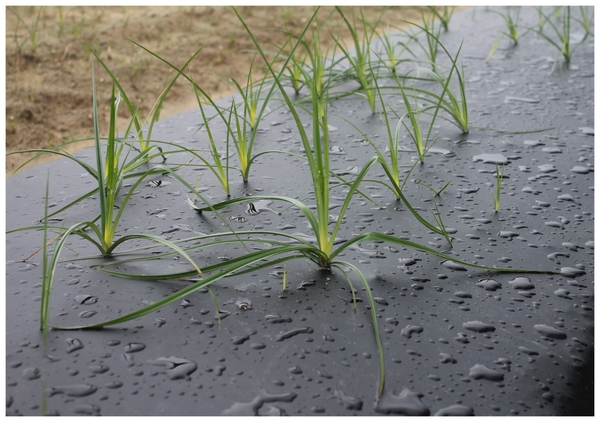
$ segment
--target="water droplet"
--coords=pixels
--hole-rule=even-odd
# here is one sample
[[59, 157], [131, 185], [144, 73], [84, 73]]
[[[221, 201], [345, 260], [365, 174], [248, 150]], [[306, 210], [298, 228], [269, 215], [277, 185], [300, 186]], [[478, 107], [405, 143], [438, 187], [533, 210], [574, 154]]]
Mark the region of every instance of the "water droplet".
[[560, 222], [554, 221], [549, 221], [544, 223], [546, 224], [544, 225], [551, 227], [562, 229], [564, 229], [564, 225]]
[[216, 314], [215, 312], [214, 319], [217, 320], [222, 320], [229, 316], [231, 313], [231, 312], [224, 310], [219, 310]]
[[251, 343], [250, 346], [250, 348], [256, 350], [260, 350], [266, 348], [266, 345], [262, 343]]
[[298, 366], [295, 366], [288, 369], [288, 372], [292, 374], [301, 374], [303, 373], [302, 369]]
[[100, 416], [101, 412], [101, 408], [97, 405], [93, 404], [79, 404], [74, 407], [74, 414], [86, 416]]
[[159, 366], [165, 367], [166, 369], [165, 373], [171, 380], [184, 379], [188, 379], [191, 374], [196, 371], [197, 367], [196, 363], [187, 359], [180, 358], [172, 356], [170, 357], [161, 357], [153, 361], [149, 361], [148, 363]]
[[468, 321], [470, 322], [463, 323], [463, 327], [468, 330], [473, 331], [480, 333], [488, 332], [492, 332], [496, 330], [494, 326], [484, 323], [480, 321]]
[[124, 348], [125, 353], [129, 354], [139, 352], [145, 349], [146, 345], [142, 343], [128, 343]]
[[575, 268], [567, 267], [562, 267], [560, 270], [560, 275], [567, 278], [574, 278], [585, 274], [587, 273], [583, 270]]
[[387, 306], [389, 305], [387, 301], [383, 298], [379, 297], [375, 297], [373, 298], [374, 302], [375, 302], [381, 305]]
[[189, 300], [185, 299], [183, 299], [180, 304], [179, 306], [185, 309], [189, 307], [193, 306], [193, 305]]
[[488, 163], [492, 164], [503, 165], [507, 164], [509, 162], [507, 158], [502, 154], [491, 154], [486, 153], [478, 155], [477, 155], [473, 157], [473, 161], [476, 162], [480, 161], [484, 163], [484, 164]]
[[541, 173], [548, 174], [546, 173], [556, 172], [557, 170], [556, 166], [552, 164], [544, 164], [538, 166], [538, 171]]
[[488, 368], [485, 365], [477, 364], [470, 368], [469, 376], [475, 380], [482, 379], [493, 381], [504, 381], [504, 374]]
[[92, 310], [87, 310], [80, 313], [79, 314], [80, 317], [83, 318], [89, 318], [97, 314], [97, 312]]
[[557, 296], [566, 299], [572, 300], [573, 299], [569, 296], [570, 294], [571, 293], [567, 290], [563, 288], [557, 290], [553, 293]]
[[513, 280], [509, 281], [509, 284], [514, 288], [518, 290], [527, 290], [534, 289], [535, 287], [531, 282], [529, 278], [525, 277], [517, 277]]
[[339, 146], [331, 146], [330, 149], [330, 154], [333, 155], [344, 155], [347, 153]]
[[280, 334], [276, 336], [276, 341], [282, 341], [290, 338], [296, 335], [303, 333], [313, 333], [313, 329], [309, 327], [303, 327], [305, 328], [301, 328], [295, 329], [281, 333]]
[[446, 260], [441, 263], [443, 266], [451, 270], [456, 271], [467, 271], [467, 269], [462, 265], [450, 260]]
[[464, 406], [466, 405], [455, 404], [441, 409], [433, 416], [475, 416], [473, 407]]
[[413, 392], [406, 388], [405, 387], [399, 395], [395, 395], [386, 391], [377, 403], [375, 409], [378, 413], [402, 415], [407, 416], [430, 416], [430, 409], [422, 403], [420, 399], [422, 395]]
[[572, 195], [568, 194], [563, 194], [561, 195], [560, 195], [556, 198], [560, 201], [563, 201], [572, 202], [578, 205], [580, 205], [573, 197]]
[[440, 362], [445, 364], [446, 363], [456, 364], [457, 362], [458, 361], [449, 354], [445, 353], [440, 353]]
[[259, 200], [255, 202], [249, 202], [246, 209], [245, 213], [249, 215], [255, 215], [259, 214], [263, 211], [270, 211], [278, 215], [279, 213], [268, 206], [274, 201], [268, 200]]
[[513, 237], [515, 237], [519, 236], [519, 234], [515, 232], [511, 231], [500, 231], [498, 234], [499, 237], [506, 238], [510, 240], [512, 240]]
[[235, 336], [231, 338], [232, 341], [234, 345], [240, 345], [250, 339], [250, 336], [248, 335], [244, 336]]
[[505, 99], [505, 103], [527, 103], [536, 104], [540, 102], [540, 100], [538, 99], [526, 98], [522, 97], [506, 96]]
[[66, 341], [68, 345], [66, 352], [71, 353], [78, 350], [83, 349], [84, 346], [82, 342], [78, 339], [74, 338], [67, 338]]
[[97, 387], [93, 385], [89, 384], [81, 384], [79, 385], [70, 385], [58, 387], [54, 387], [47, 389], [47, 393], [49, 397], [51, 397], [57, 394], [64, 394], [70, 397], [83, 397], [91, 395], [97, 391]]
[[477, 284], [477, 286], [489, 291], [495, 291], [502, 288], [501, 284], [498, 281], [490, 279], [481, 279]]
[[292, 322], [292, 318], [287, 317], [287, 318], [280, 317], [279, 315], [268, 315], [264, 318], [266, 318], [268, 322], [273, 324], [286, 323]]
[[413, 334], [423, 332], [423, 326], [409, 325], [402, 329], [401, 331], [401, 335], [408, 338], [411, 338]]
[[97, 303], [98, 299], [97, 297], [89, 295], [78, 295], [74, 298], [76, 302], [82, 305], [88, 305]]
[[562, 153], [562, 149], [558, 147], [546, 147], [541, 150], [544, 152], [554, 154], [558, 153]]
[[361, 410], [363, 405], [362, 400], [358, 398], [345, 395], [344, 393], [338, 390], [334, 390], [333, 395], [329, 398], [336, 398], [338, 402], [343, 405], [346, 409], [351, 410]]
[[90, 365], [88, 368], [89, 371], [95, 374], [101, 374], [107, 372], [109, 369], [109, 367], [105, 365], [99, 364], [95, 365]]
[[264, 390], [260, 390], [259, 395], [254, 398], [251, 402], [247, 403], [236, 402], [229, 408], [222, 412], [222, 415], [229, 416], [258, 416], [259, 409], [266, 403], [279, 402], [277, 401], [286, 402], [291, 402], [298, 396], [294, 393], [270, 394]]
[[32, 367], [31, 367], [23, 369], [22, 375], [24, 379], [29, 380], [34, 380], [40, 378], [40, 371], [38, 368]]
[[539, 324], [534, 326], [534, 330], [535, 329], [540, 333], [546, 337], [554, 339], [565, 339], [567, 338], [567, 334], [561, 331], [549, 326], [543, 324]]
[[539, 354], [539, 352], [529, 349], [523, 346], [520, 346], [519, 349], [522, 352], [530, 356], [540, 355]]
[[542, 141], [538, 140], [525, 140], [524, 143], [525, 146], [532, 147], [541, 146], [545, 145]]

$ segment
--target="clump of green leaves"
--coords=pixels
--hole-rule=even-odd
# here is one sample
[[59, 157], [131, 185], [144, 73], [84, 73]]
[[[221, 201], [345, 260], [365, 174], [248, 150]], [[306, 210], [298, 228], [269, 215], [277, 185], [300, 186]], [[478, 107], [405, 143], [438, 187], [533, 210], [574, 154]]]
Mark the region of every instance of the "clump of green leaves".
[[[553, 19], [552, 14], [545, 14], [540, 6], [538, 9], [539, 15], [543, 21], [536, 33], [545, 39], [560, 52], [559, 54], [567, 65], [571, 62], [572, 56], [576, 48], [585, 42], [590, 35], [590, 23], [589, 16], [585, 8], [580, 8], [583, 17], [579, 20], [586, 32], [580, 41], [576, 44], [572, 46], [571, 39], [571, 23], [572, 19], [571, 14], [571, 6], [564, 6], [566, 7], [556, 8], [556, 19]], [[549, 25], [551, 30], [549, 35], [544, 30], [545, 24]]]

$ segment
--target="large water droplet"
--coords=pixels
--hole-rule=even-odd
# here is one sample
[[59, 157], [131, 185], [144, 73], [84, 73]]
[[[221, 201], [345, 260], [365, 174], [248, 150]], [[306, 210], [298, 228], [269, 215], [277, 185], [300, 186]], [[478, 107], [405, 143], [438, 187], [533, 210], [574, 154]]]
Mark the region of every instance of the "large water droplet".
[[98, 298], [94, 296], [88, 295], [78, 295], [75, 297], [75, 301], [80, 304], [84, 305], [88, 305], [96, 303], [98, 300]]
[[485, 365], [477, 364], [470, 368], [469, 376], [475, 380], [482, 379], [493, 381], [500, 381], [504, 380], [504, 374], [501, 373], [488, 368]]
[[525, 277], [517, 277], [513, 280], [509, 281], [509, 284], [514, 288], [518, 290], [530, 290], [535, 288], [535, 287], [531, 282], [529, 278]]
[[401, 335], [408, 338], [411, 338], [413, 334], [423, 332], [423, 326], [409, 325], [402, 329], [401, 331]]
[[87, 310], [82, 312], [78, 315], [82, 318], [89, 318], [97, 314], [97, 312], [92, 310]]
[[167, 376], [172, 380], [183, 379], [189, 379], [189, 375], [196, 371], [197, 367], [196, 363], [187, 359], [180, 358], [172, 356], [170, 357], [161, 357], [153, 361], [149, 361], [149, 363], [160, 366], [165, 367]]
[[489, 291], [495, 291], [502, 288], [501, 284], [498, 281], [490, 279], [481, 279], [477, 284], [477, 286]]
[[125, 353], [129, 353], [127, 354], [139, 352], [145, 349], [146, 345], [142, 343], [128, 343], [124, 348]]
[[358, 398], [345, 395], [342, 391], [335, 390], [331, 398], [336, 398], [338, 402], [343, 405], [346, 409], [351, 410], [361, 410], [363, 405], [362, 400]]
[[305, 328], [301, 328], [295, 329], [281, 333], [280, 334], [276, 336], [276, 341], [282, 341], [290, 338], [296, 335], [303, 333], [313, 333], [313, 329], [309, 327], [303, 327]]
[[475, 416], [473, 407], [464, 406], [466, 405], [455, 404], [441, 409], [437, 412], [436, 412], [434, 416]]
[[567, 338], [567, 334], [559, 330], [549, 326], [543, 324], [539, 324], [534, 326], [534, 330], [535, 329], [540, 333], [546, 337], [554, 339], [565, 339]]
[[395, 395], [386, 391], [377, 403], [375, 409], [378, 413], [402, 415], [407, 416], [430, 416], [430, 409], [422, 403], [420, 399], [421, 395], [413, 392], [406, 388], [405, 387], [399, 395]]
[[506, 157], [502, 154], [493, 154], [485, 153], [483, 154], [477, 155], [473, 157], [473, 161], [476, 162], [480, 161], [484, 163], [484, 164], [488, 163], [492, 164], [503, 165], [507, 164], [509, 162], [507, 157]]
[[70, 385], [57, 387], [53, 387], [46, 390], [49, 397], [51, 397], [57, 394], [64, 394], [71, 397], [83, 397], [91, 395], [97, 391], [97, 387], [93, 385], [89, 384], [83, 384], [79, 385]]
[[69, 353], [82, 349], [84, 346], [82, 342], [78, 339], [74, 338], [67, 338], [66, 341], [68, 345], [66, 352]]
[[298, 396], [294, 393], [272, 394], [260, 389], [258, 396], [254, 398], [251, 402], [247, 403], [236, 402], [229, 408], [222, 412], [222, 415], [229, 416], [258, 416], [259, 409], [266, 403], [281, 401], [282, 402], [291, 402]]
[[491, 325], [484, 323], [480, 321], [468, 321], [470, 322], [463, 323], [463, 327], [468, 330], [474, 331], [480, 333], [488, 332], [492, 332], [495, 331], [495, 327]]
[[34, 380], [40, 378], [40, 371], [38, 368], [32, 367], [31, 367], [23, 369], [22, 375], [24, 379], [29, 380]]
[[585, 274], [587, 273], [583, 270], [575, 268], [567, 267], [562, 267], [560, 270], [560, 275], [567, 278], [574, 278]]
[[451, 270], [456, 271], [467, 271], [467, 268], [460, 264], [450, 260], [446, 260], [441, 263], [443, 266]]

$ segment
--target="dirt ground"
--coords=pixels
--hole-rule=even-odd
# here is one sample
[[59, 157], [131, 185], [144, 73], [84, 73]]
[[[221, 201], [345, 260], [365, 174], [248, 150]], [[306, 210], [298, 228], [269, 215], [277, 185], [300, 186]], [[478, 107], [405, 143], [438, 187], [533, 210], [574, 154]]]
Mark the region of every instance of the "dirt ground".
[[[158, 60], [129, 41], [134, 40], [176, 65], [181, 66], [202, 46], [201, 51], [189, 68], [201, 87], [216, 99], [232, 94], [235, 88], [228, 80], [233, 77], [243, 85], [249, 70], [252, 54], [244, 51], [252, 49], [251, 41], [232, 9], [228, 7], [194, 6], [168, 7], [132, 7], [6, 6], [6, 152], [35, 148], [51, 148], [72, 140], [89, 139], [93, 133], [92, 108], [91, 59], [90, 48], [95, 48], [101, 58], [116, 76], [129, 98], [140, 106], [140, 114], [146, 117], [168, 80], [174, 77], [174, 72]], [[238, 10], [250, 28], [265, 42], [283, 45], [288, 37], [279, 29], [299, 34], [314, 11], [312, 7], [241, 6]], [[190, 84], [181, 78], [170, 92], [161, 112], [161, 119], [198, 106]], [[404, 25], [403, 20], [419, 22], [423, 8], [409, 7], [395, 7], [387, 10], [378, 28], [382, 31]], [[95, 65], [99, 107], [102, 121], [107, 122], [112, 81], [100, 66]], [[16, 168], [30, 158], [32, 154], [14, 154], [6, 157], [6, 174], [9, 178]], [[340, 14], [334, 13], [328, 23], [335, 34], [341, 28], [342, 39], [349, 39], [349, 33], [343, 30]], [[375, 22], [384, 8], [367, 6], [363, 11], [368, 20]], [[72, 145], [67, 149], [72, 152], [92, 144], [88, 141]], [[319, 20], [323, 21], [332, 10], [331, 6], [320, 9]], [[28, 166], [57, 158], [52, 154], [46, 154]], [[358, 7], [342, 7], [347, 16], [358, 13]], [[124, 126], [129, 117], [122, 106]], [[330, 45], [331, 40], [323, 37], [324, 44]], [[101, 124], [101, 133], [106, 130], [107, 124]]]

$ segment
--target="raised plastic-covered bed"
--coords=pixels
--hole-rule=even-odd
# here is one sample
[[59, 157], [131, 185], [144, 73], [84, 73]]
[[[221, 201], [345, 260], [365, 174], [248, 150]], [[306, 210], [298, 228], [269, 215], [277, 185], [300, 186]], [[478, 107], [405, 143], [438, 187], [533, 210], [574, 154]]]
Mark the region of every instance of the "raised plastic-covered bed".
[[[492, 57], [485, 61], [505, 22], [502, 16], [479, 7], [456, 13], [440, 39], [452, 54], [462, 45], [459, 61], [464, 67], [471, 131], [464, 135], [451, 123], [438, 119], [432, 136], [439, 139], [409, 175], [417, 156], [404, 128], [401, 132], [400, 152], [404, 194], [415, 209], [429, 221], [436, 206], [454, 242], [451, 249], [444, 237], [423, 227], [381, 182], [387, 179], [380, 166], [372, 167], [359, 189], [377, 204], [355, 194], [338, 235], [341, 241], [372, 230], [405, 239], [478, 265], [549, 270], [557, 274], [504, 273], [478, 270], [391, 243], [365, 240], [344, 251], [343, 259], [362, 270], [372, 292], [385, 362], [385, 390], [378, 401], [379, 360], [368, 297], [355, 276], [356, 313], [349, 284], [340, 271], [323, 271], [305, 258], [220, 280], [211, 286], [220, 314], [206, 288], [146, 316], [99, 330], [49, 331], [45, 351], [39, 321], [41, 286], [41, 251], [29, 258], [42, 245], [43, 231], [24, 231], [7, 234], [6, 275], [6, 390], [8, 415], [75, 414], [128, 415], [357, 415], [388, 414], [417, 415], [593, 415], [594, 283], [594, 39], [580, 45], [567, 68], [547, 39], [531, 33], [514, 47], [505, 39]], [[149, 281], [121, 279], [91, 267], [106, 260], [77, 260], [98, 251], [73, 235], [56, 271], [51, 304], [51, 326], [79, 326], [105, 321], [151, 304], [191, 284], [184, 280]], [[170, 174], [151, 177], [137, 188], [125, 211], [118, 234], [148, 233], [172, 240], [223, 231], [226, 227], [212, 212], [196, 213], [185, 198], [194, 196]], [[50, 177], [49, 211], [66, 204], [93, 186], [96, 181], [73, 161], [64, 159], [20, 173], [6, 181], [7, 230], [34, 224], [44, 215], [46, 180]], [[332, 101], [328, 106], [331, 170], [350, 180], [375, 152], [349, 121], [385, 149], [388, 134], [380, 113], [372, 114], [365, 99], [355, 96]], [[303, 200], [312, 190], [307, 163], [292, 155], [266, 154], [256, 159], [247, 185], [232, 172], [232, 197], [251, 195], [281, 195]], [[290, 233], [310, 241], [310, 231], [304, 215], [284, 202], [250, 199], [218, 211], [235, 230]], [[296, 125], [288, 109], [274, 99], [270, 112], [260, 124], [255, 153], [271, 149], [303, 154]], [[206, 131], [198, 131], [203, 118], [197, 109], [157, 122], [152, 137], [198, 149], [206, 148]], [[188, 270], [191, 265], [178, 254], [160, 259], [120, 264], [111, 269], [138, 274], [157, 274]], [[185, 166], [176, 171], [214, 205], [227, 197], [209, 170]], [[247, 252], [239, 242], [192, 252], [200, 268], [266, 247], [256, 243]], [[60, 216], [65, 227], [97, 215], [97, 197], [86, 199]], [[332, 190], [330, 213], [334, 223], [348, 188]], [[494, 209], [497, 164], [505, 167], [498, 213]], [[519, 23], [535, 27], [539, 16], [536, 9], [523, 8]], [[226, 139], [225, 126], [215, 119], [212, 129], [216, 139]], [[394, 107], [402, 107], [401, 93], [383, 98]], [[77, 156], [94, 165], [94, 150], [87, 150]], [[518, 135], [476, 128], [519, 132], [551, 128], [546, 131]], [[438, 191], [450, 180], [448, 187], [437, 197], [426, 185]], [[217, 103], [228, 108], [230, 98]]]

